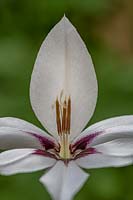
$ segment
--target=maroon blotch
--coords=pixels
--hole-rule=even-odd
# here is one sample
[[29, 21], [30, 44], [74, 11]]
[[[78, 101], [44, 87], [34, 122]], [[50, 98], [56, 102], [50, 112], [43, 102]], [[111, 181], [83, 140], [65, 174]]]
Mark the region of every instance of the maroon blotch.
[[53, 149], [55, 147], [55, 143], [51, 140], [43, 136], [39, 135], [35, 133], [27, 132], [38, 139], [41, 144], [46, 150]]
[[77, 159], [82, 157], [87, 156], [90, 154], [92, 154], [101, 153], [99, 152], [94, 148], [90, 147], [86, 149], [85, 150], [80, 152], [80, 153], [76, 155], [74, 159]]
[[84, 150], [86, 149], [87, 145], [91, 143], [95, 137], [96, 137], [103, 132], [101, 130], [100, 132], [96, 132], [86, 136], [80, 139], [74, 143], [71, 147], [72, 153], [79, 149]]
[[46, 157], [48, 157], [56, 159], [56, 156], [53, 154], [49, 152], [39, 149], [38, 149], [36, 150], [31, 154], [33, 154], [38, 155]]

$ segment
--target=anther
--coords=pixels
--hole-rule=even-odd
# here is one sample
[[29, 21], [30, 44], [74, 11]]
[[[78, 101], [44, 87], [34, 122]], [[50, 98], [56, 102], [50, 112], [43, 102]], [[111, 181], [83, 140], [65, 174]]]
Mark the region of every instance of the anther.
[[63, 106], [63, 110], [62, 123], [62, 132], [65, 133], [66, 133], [66, 123], [67, 125], [66, 120], [66, 116], [67, 112], [66, 114], [67, 110], [67, 104], [65, 99]]
[[67, 133], [70, 134], [70, 130], [71, 120], [71, 101], [70, 96], [68, 100], [67, 111], [67, 126], [66, 124]]
[[62, 131], [61, 130], [61, 126], [60, 113], [60, 107], [58, 99], [56, 99], [56, 116], [57, 130], [59, 135], [61, 135]]

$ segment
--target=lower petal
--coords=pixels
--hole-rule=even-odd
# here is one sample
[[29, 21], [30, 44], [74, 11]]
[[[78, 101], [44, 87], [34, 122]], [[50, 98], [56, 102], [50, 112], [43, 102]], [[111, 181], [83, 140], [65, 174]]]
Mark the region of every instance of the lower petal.
[[101, 153], [95, 153], [97, 154], [93, 154], [86, 156], [80, 158], [75, 161], [80, 167], [86, 168], [90, 169], [88, 168], [96, 168], [113, 167], [120, 167], [129, 165], [133, 163], [133, 157], [129, 156], [127, 157], [113, 156], [109, 155], [105, 155]]
[[55, 164], [56, 160], [52, 158], [47, 157], [40, 155], [35, 155], [36, 149], [14, 149], [16, 150], [11, 150], [3, 152], [0, 155], [0, 174], [5, 175], [11, 175], [15, 174], [20, 173], [32, 172], [44, 169], [52, 166]]
[[46, 186], [49, 192], [54, 200], [71, 200], [73, 197], [79, 190], [85, 182], [87, 179], [89, 175], [86, 173], [76, 165], [74, 161], [69, 162], [68, 165], [65, 165], [64, 162], [60, 161], [58, 161], [56, 165], [48, 171], [45, 175], [41, 177], [40, 182]]

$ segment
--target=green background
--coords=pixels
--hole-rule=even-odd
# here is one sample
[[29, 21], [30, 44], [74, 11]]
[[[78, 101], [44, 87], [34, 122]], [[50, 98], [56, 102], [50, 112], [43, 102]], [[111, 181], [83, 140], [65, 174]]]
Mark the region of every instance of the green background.
[[[92, 56], [95, 65], [99, 86], [99, 95], [96, 110], [90, 123], [114, 116], [129, 114], [133, 114], [133, 28], [132, 24], [133, 16], [132, 12], [133, 8], [132, 0], [83, 0], [71, 0], [67, 1], [61, 0], [25, 0], [21, 1], [15, 0], [0, 0], [0, 117], [7, 116], [11, 116], [21, 118], [40, 126], [31, 109], [29, 97], [29, 88], [30, 78], [35, 59], [40, 46], [43, 40], [52, 27], [60, 20], [64, 13], [72, 22], [79, 32], [87, 46]], [[88, 170], [91, 175], [89, 179], [85, 185], [75, 198], [77, 200], [129, 200], [133, 200], [133, 190], [132, 186], [133, 174], [133, 168], [130, 166], [123, 168], [113, 168], [92, 170]], [[0, 176], [0, 200], [50, 200], [50, 196], [37, 179], [43, 174], [41, 172], [30, 174], [22, 174], [9, 177]]]

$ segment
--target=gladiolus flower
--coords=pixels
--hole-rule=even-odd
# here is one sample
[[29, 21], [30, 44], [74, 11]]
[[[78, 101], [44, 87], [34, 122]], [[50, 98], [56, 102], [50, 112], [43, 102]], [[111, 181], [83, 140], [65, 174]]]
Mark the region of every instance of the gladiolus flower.
[[32, 172], [45, 169], [48, 169], [44, 175], [40, 178], [40, 182], [45, 185], [53, 200], [71, 200], [85, 182], [89, 176], [82, 168], [120, 167], [129, 165], [133, 163], [133, 116], [125, 116], [117, 117], [101, 121], [83, 130], [93, 114], [95, 108], [97, 97], [97, 81], [91, 58], [85, 45], [76, 30], [65, 16], [61, 20], [50, 32], [44, 41], [41, 47], [37, 57], [31, 79], [30, 90], [30, 98], [33, 110], [41, 123], [47, 130], [49, 134], [26, 121], [20, 119], [8, 117], [0, 118], [0, 149], [4, 150], [0, 155], [0, 174], [5, 175], [10, 175], [20, 173]]

